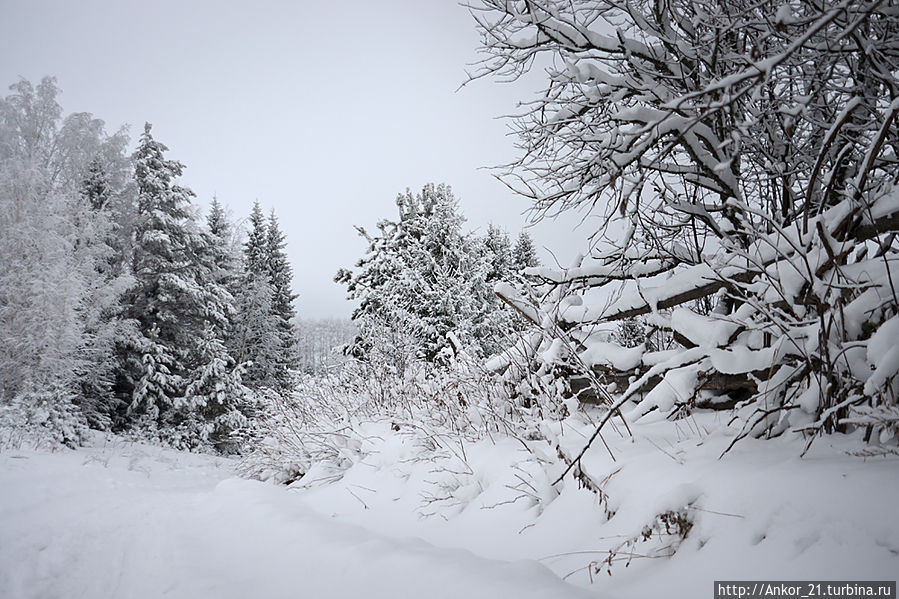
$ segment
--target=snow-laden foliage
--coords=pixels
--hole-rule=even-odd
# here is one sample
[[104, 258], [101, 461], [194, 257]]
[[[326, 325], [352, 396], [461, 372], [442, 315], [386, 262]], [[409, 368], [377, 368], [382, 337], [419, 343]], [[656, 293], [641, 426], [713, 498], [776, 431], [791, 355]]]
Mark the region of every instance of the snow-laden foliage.
[[245, 364], [237, 364], [227, 351], [224, 343], [213, 326], [207, 325], [198, 341], [199, 367], [185, 391], [181, 406], [189, 409], [195, 420], [196, 437], [202, 442], [208, 442], [221, 451], [236, 449], [237, 439], [232, 438], [233, 434], [245, 428], [249, 423], [248, 415], [254, 400], [242, 380], [245, 370]]
[[[745, 435], [770, 436], [792, 430], [809, 436], [859, 425], [867, 427], [867, 439], [895, 444], [896, 337], [891, 335], [899, 304], [895, 290], [899, 196], [894, 189], [899, 130], [896, 73], [899, 68], [896, 8], [892, 2], [779, 3], [775, 2], [635, 2], [528, 0], [505, 2], [485, 0], [473, 8], [486, 56], [475, 76], [518, 77], [536, 65], [549, 64], [547, 89], [514, 121], [520, 142], [521, 157], [502, 171], [508, 183], [533, 200], [537, 217], [573, 210], [599, 215], [603, 224], [592, 236], [594, 251], [566, 269], [529, 269], [534, 286], [498, 284], [496, 291], [531, 320], [540, 338], [528, 344], [536, 369], [554, 365], [564, 378], [576, 374], [583, 399], [613, 405], [611, 413], [632, 420], [656, 410], [677, 414], [696, 406], [736, 409]], [[649, 327], [667, 332], [677, 344], [664, 351], [642, 345], [629, 349], [608, 341], [616, 322], [642, 316]]]
[[214, 243], [215, 237], [197, 228], [190, 209], [192, 192], [176, 183], [183, 170], [183, 164], [163, 157], [167, 148], [153, 138], [148, 123], [134, 156], [139, 194], [135, 244], [132, 257], [132, 267], [135, 283], [126, 296], [128, 313], [138, 324], [142, 339], [130, 350], [138, 355], [131, 362], [140, 364], [128, 375], [134, 386], [129, 415], [176, 446], [197, 447], [207, 443], [225, 443], [232, 425], [242, 421], [233, 414], [246, 410], [246, 391], [241, 382], [244, 365], [236, 363], [227, 351], [223, 339], [230, 332], [234, 309], [232, 297], [221, 281], [221, 247]]
[[3, 429], [15, 430], [17, 439], [33, 434], [38, 445], [49, 439], [70, 445], [79, 441], [82, 428], [112, 429], [185, 447], [234, 451], [234, 435], [248, 423], [254, 397], [243, 384], [286, 388], [296, 365], [292, 273], [285, 252], [286, 241], [273, 212], [267, 224], [257, 206], [259, 225], [247, 245], [259, 251], [251, 260], [241, 261], [239, 235], [215, 197], [204, 229], [198, 221], [192, 192], [178, 183], [185, 165], [166, 157], [167, 148], [152, 137], [148, 123], [131, 160], [124, 153], [129, 140], [122, 131], [108, 136], [101, 121], [86, 113], [63, 116], [54, 79], [46, 78], [37, 86], [23, 80], [11, 87], [12, 93], [0, 101], [0, 405]]
[[292, 373], [297, 369], [296, 331], [293, 322], [296, 316], [293, 304], [296, 296], [291, 290], [292, 270], [284, 252], [286, 242], [273, 210], [268, 220], [264, 217], [260, 204], [255, 202], [249, 221], [250, 230], [243, 245], [242, 270], [236, 278], [239, 284], [235, 292], [237, 304], [234, 332], [229, 344], [237, 359], [248, 363], [246, 382], [251, 389], [274, 388], [287, 391], [292, 381]]
[[245, 472], [257, 478], [282, 482], [298, 479], [314, 468], [317, 476], [337, 476], [360, 459], [359, 449], [364, 439], [364, 428], [371, 423], [388, 423], [393, 431], [403, 431], [417, 442], [430, 448], [497, 435], [520, 435], [538, 419], [536, 407], [508, 403], [508, 391], [499, 379], [485, 372], [478, 360], [461, 351], [456, 358], [446, 353], [438, 364], [410, 357], [400, 364], [395, 363], [395, 353], [385, 344], [377, 344], [366, 360], [348, 360], [338, 372], [317, 377], [303, 375], [291, 395], [268, 393], [261, 395], [254, 450], [244, 461]]
[[[176, 182], [184, 166], [164, 157], [165, 147], [153, 139], [147, 126], [131, 163], [124, 153], [128, 140], [122, 132], [107, 136], [103, 122], [85, 113], [63, 116], [54, 79], [46, 78], [37, 86], [21, 80], [0, 103], [0, 406], [3, 410], [3, 428], [24, 441], [78, 443], [84, 426], [138, 430], [163, 440], [193, 447], [226, 444], [231, 433], [245, 423], [247, 396], [240, 380], [246, 365], [237, 365], [223, 341], [233, 335], [235, 308], [232, 294], [238, 279], [232, 234], [222, 208], [215, 203], [207, 231], [198, 226], [191, 203], [192, 192]], [[282, 288], [291, 281], [289, 271], [279, 279]], [[283, 236], [269, 242], [278, 250], [283, 246]]]
[[504, 336], [515, 327], [514, 316], [500, 304], [492, 292], [492, 281], [510, 273], [512, 264], [509, 240], [500, 229], [490, 227], [484, 239], [461, 231], [464, 220], [450, 186], [427, 184], [418, 195], [408, 191], [398, 196], [399, 220], [380, 220], [376, 236], [358, 229], [370, 244], [366, 255], [358, 261], [354, 270], [340, 269], [334, 280], [347, 286], [348, 298], [360, 301], [352, 316], [360, 326], [360, 333], [349, 350], [354, 356], [363, 357], [369, 352], [378, 336], [409, 335], [411, 355], [433, 361], [450, 346], [448, 335], [453, 334], [480, 353], [490, 353], [499, 348]]
[[529, 234], [525, 231], [521, 231], [516, 240], [512, 253], [512, 270], [517, 273], [522, 273], [524, 269], [540, 266], [540, 261], [533, 240]]
[[271, 308], [276, 321], [276, 331], [278, 339], [278, 347], [276, 367], [276, 381], [281, 389], [289, 387], [291, 380], [291, 373], [297, 369], [298, 361], [296, 346], [296, 333], [294, 322], [297, 314], [293, 304], [298, 295], [292, 292], [293, 272], [285, 251], [286, 238], [280, 227], [274, 210], [271, 210], [267, 224], [266, 252], [265, 256], [272, 296]]
[[31, 391], [18, 394], [10, 400], [0, 404], [0, 450], [29, 448], [54, 450], [62, 446], [73, 448], [81, 444], [87, 437], [89, 426], [85, 412], [76, 405], [76, 399], [70, 390], [65, 388], [44, 388], [39, 391]]
[[[19, 407], [36, 414], [34, 403], [47, 404], [59, 397], [59, 413], [70, 412], [75, 401], [87, 419], [96, 426], [108, 425], [115, 406], [112, 392], [115, 366], [114, 345], [127, 331], [127, 325], [119, 316], [118, 299], [130, 279], [121, 267], [121, 250], [127, 235], [127, 210], [132, 206], [133, 194], [124, 148], [127, 140], [121, 132], [107, 136], [103, 122], [83, 112], [64, 117], [56, 98], [59, 92], [52, 77], [35, 86], [24, 80], [10, 87], [13, 93], [0, 101], [0, 402], [7, 412]], [[59, 433], [70, 441], [67, 424]], [[49, 418], [41, 421], [48, 426], [60, 420]]]

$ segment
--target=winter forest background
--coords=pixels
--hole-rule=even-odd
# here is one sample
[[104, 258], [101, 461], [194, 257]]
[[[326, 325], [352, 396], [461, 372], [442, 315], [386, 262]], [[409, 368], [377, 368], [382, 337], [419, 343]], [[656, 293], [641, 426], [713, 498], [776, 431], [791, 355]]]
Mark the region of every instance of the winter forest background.
[[[610, 596], [653, 596], [665, 588], [709, 594], [713, 580], [892, 580], [899, 569], [899, 527], [891, 499], [899, 488], [899, 299], [899, 162], [899, 6], [892, 2], [650, 2], [483, 0], [465, 8], [480, 41], [462, 90], [499, 81], [520, 90], [516, 113], [505, 118], [515, 144], [514, 158], [491, 171], [526, 205], [531, 222], [573, 219], [584, 251], [561, 265], [528, 228], [470, 227], [450, 180], [397, 189], [395, 210], [355, 229], [365, 249], [328, 281], [310, 280], [287, 257], [294, 222], [257, 200], [248, 214], [235, 214], [215, 196], [201, 199], [182, 182], [186, 167], [147, 123], [134, 139], [85, 112], [66, 113], [56, 78], [14, 81], [0, 106], [0, 470], [11, 492], [0, 509], [0, 595], [60, 594], [61, 579], [16, 566], [53, 526], [11, 516], [54, 476], [99, 460], [113, 478], [139, 464], [156, 488], [216, 480], [209, 503], [232, 518], [246, 505], [288, 506], [271, 488], [289, 488], [297, 503], [392, 539], [418, 536], [436, 547], [464, 547], [480, 558], [541, 561], [511, 579], [521, 593], [581, 593], [541, 571]], [[305, 287], [339, 284], [352, 306], [351, 319], [304, 317], [295, 304]], [[489, 597], [490, 567], [427, 547], [420, 552], [467, 573], [460, 581]], [[253, 537], [265, 548], [287, 533], [258, 514]], [[91, 574], [82, 582], [99, 596], [115, 595], [102, 576]], [[149, 489], [131, 498], [151, 511], [166, 498]], [[382, 541], [405, 572], [409, 547]], [[309, 539], [288, 553], [301, 561], [317, 551]], [[212, 592], [191, 587], [186, 573], [170, 583], [182, 593]], [[155, 593], [136, 573], [131, 591], [149, 597]], [[336, 534], [316, 520], [308, 539]], [[67, 465], [53, 450], [86, 458]], [[235, 473], [263, 484], [222, 480]], [[346, 595], [329, 577], [322, 589]], [[65, 550], [94, 555], [76, 542]], [[314, 203], [302, 219], [316, 219]]]

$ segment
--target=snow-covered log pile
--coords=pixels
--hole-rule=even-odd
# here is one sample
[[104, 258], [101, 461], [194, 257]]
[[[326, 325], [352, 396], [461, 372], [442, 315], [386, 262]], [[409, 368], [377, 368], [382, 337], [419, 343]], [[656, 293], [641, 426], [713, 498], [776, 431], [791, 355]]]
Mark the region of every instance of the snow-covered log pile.
[[[656, 411], [672, 415], [698, 407], [735, 409], [742, 436], [774, 436], [793, 429], [810, 435], [862, 425], [867, 440], [895, 453], [899, 411], [896, 406], [899, 353], [897, 149], [899, 145], [899, 6], [894, 2], [839, 2], [811, 3], [678, 1], [617, 3], [605, 1], [485, 0], [474, 15], [482, 35], [484, 59], [474, 77], [493, 76], [515, 79], [537, 64], [548, 64], [546, 89], [514, 122], [522, 155], [499, 174], [532, 202], [537, 218], [574, 210], [600, 225], [590, 232], [591, 252], [568, 268], [527, 270], [527, 281], [496, 285], [496, 293], [534, 324], [533, 333], [488, 365], [526, 393], [535, 386], [611, 407], [628, 422]], [[615, 325], [635, 319], [650, 329], [661, 344], [616, 344]]]

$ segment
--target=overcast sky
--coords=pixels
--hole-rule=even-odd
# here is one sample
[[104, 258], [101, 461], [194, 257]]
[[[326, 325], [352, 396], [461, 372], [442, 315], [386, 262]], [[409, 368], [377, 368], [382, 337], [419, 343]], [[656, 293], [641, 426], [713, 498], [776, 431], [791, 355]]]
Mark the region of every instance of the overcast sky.
[[[450, 0], [362, 0], [277, 2], [69, 0], [0, 0], [0, 80], [5, 88], [22, 76], [36, 83], [43, 75], [56, 75], [65, 112], [87, 111], [106, 121], [109, 132], [129, 123], [133, 142], [148, 120], [156, 138], [170, 147], [169, 156], [187, 165], [183, 183], [194, 189], [204, 210], [214, 193], [241, 220], [257, 198], [266, 210], [274, 208], [286, 233], [301, 317], [348, 316], [352, 306], [344, 300], [344, 288], [331, 282], [338, 267], [353, 265], [366, 248], [352, 226], [373, 228], [378, 219], [396, 217], [395, 197], [407, 187], [418, 190], [426, 182], [450, 183], [472, 228], [483, 231], [491, 221], [515, 235], [525, 223], [526, 200], [516, 197], [483, 168], [508, 161], [516, 156], [506, 123], [496, 117], [516, 111], [516, 101], [528, 99], [530, 93], [524, 86], [478, 81], [457, 92], [468, 65], [477, 59], [478, 37], [469, 11]], [[567, 263], [584, 244], [585, 232], [572, 235], [570, 223], [548, 223], [531, 230], [536, 242]]]

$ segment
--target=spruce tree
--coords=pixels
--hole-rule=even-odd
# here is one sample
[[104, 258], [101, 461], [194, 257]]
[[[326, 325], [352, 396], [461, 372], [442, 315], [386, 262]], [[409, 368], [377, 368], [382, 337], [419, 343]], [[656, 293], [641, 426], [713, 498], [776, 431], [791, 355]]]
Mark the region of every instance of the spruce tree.
[[369, 242], [369, 252], [357, 262], [355, 272], [341, 268], [334, 280], [346, 285], [349, 299], [360, 300], [352, 318], [360, 324], [360, 333], [349, 349], [352, 355], [365, 359], [374, 350], [380, 351], [401, 344], [405, 346], [391, 358], [397, 365], [407, 358], [401, 354], [409, 351], [433, 363], [450, 348], [449, 337], [450, 332], [478, 353], [491, 353], [495, 348], [494, 340], [504, 327], [505, 316], [487, 281], [492, 265], [493, 254], [483, 240], [461, 232], [464, 219], [449, 186], [427, 184], [418, 195], [408, 191], [398, 197], [399, 221], [382, 220], [378, 224], [379, 234], [371, 235], [359, 229]]
[[484, 238], [484, 243], [487, 254], [486, 258], [489, 263], [489, 271], [487, 274], [487, 282], [493, 282], [504, 279], [509, 273], [512, 268], [513, 257], [511, 243], [507, 234], [502, 230], [490, 223]]
[[[239, 283], [239, 261], [234, 249], [232, 241], [232, 226], [221, 203], [213, 196], [206, 223], [206, 229], [204, 233], [208, 250], [206, 258], [210, 275], [218, 286], [222, 304], [229, 308], [233, 308], [238, 293]], [[228, 313], [224, 315], [224, 325], [221, 332], [227, 337], [233, 331], [235, 324], [235, 309], [229, 309]]]
[[210, 206], [210, 210], [207, 216], [207, 227], [210, 234], [223, 241], [227, 241], [231, 231], [231, 226], [224, 209], [220, 202], [218, 201], [217, 196], [214, 195]]
[[111, 192], [109, 180], [102, 163], [99, 157], [94, 157], [88, 165], [88, 171], [82, 183], [81, 193], [88, 203], [90, 207], [96, 210], [101, 210], [107, 203], [111, 196]]
[[148, 122], [134, 155], [135, 175], [138, 186], [138, 218], [135, 229], [136, 238], [132, 261], [132, 273], [135, 279], [128, 303], [130, 315], [138, 324], [143, 340], [136, 349], [142, 353], [139, 362], [141, 366], [133, 375], [134, 391], [130, 410], [144, 414], [155, 424], [172, 409], [176, 398], [183, 394], [183, 380], [191, 350], [191, 322], [201, 309], [193, 278], [195, 265], [188, 225], [189, 215], [188, 208], [193, 192], [174, 183], [183, 172], [183, 164], [164, 158], [167, 147], [153, 139]]
[[109, 167], [98, 154], [89, 162], [78, 192], [78, 201], [72, 206], [77, 234], [75, 249], [79, 261], [84, 261], [84, 254], [92, 255], [94, 288], [105, 297], [105, 301], [94, 301], [94, 317], [85, 320], [84, 340], [90, 340], [89, 352], [96, 358], [79, 371], [79, 393], [78, 402], [92, 427], [103, 429], [112, 428], [117, 414], [126, 406], [122, 399], [115, 394], [114, 388], [116, 376], [122, 365], [115, 348], [125, 342], [133, 332], [132, 325], [124, 316], [124, 307], [120, 300], [128, 285], [126, 257], [129, 250], [123, 238], [122, 225], [113, 213], [112, 199], [116, 193], [108, 171]]
[[513, 250], [512, 261], [512, 267], [514, 271], [520, 273], [526, 268], [539, 266], [540, 262], [531, 236], [525, 231], [521, 231], [517, 239]]
[[235, 440], [231, 437], [235, 431], [247, 425], [250, 406], [248, 391], [243, 382], [245, 365], [236, 363], [229, 353], [219, 333], [213, 325], [207, 324], [199, 338], [197, 348], [199, 365], [186, 389], [184, 405], [190, 408], [189, 413], [198, 424], [195, 428], [199, 430], [201, 439], [209, 442], [220, 451], [230, 453], [235, 450]]
[[272, 310], [272, 294], [267, 278], [256, 276], [244, 271], [242, 278], [242, 285], [236, 301], [237, 312], [235, 329], [231, 339], [231, 350], [237, 361], [246, 365], [246, 374], [243, 380], [250, 389], [258, 390], [264, 387], [277, 387], [277, 366], [279, 359], [280, 339], [277, 333], [277, 323]]
[[298, 366], [297, 339], [294, 322], [296, 317], [296, 313], [293, 303], [297, 296], [292, 291], [292, 268], [285, 253], [286, 239], [280, 229], [275, 212], [272, 210], [268, 221], [266, 251], [266, 260], [272, 297], [271, 308], [276, 323], [279, 349], [276, 373], [277, 381], [282, 388], [286, 388], [290, 381], [290, 372]]
[[[212, 429], [204, 420], [203, 410], [210, 400], [204, 393], [223, 385], [230, 385], [241, 374], [226, 351], [208, 352], [203, 349], [211, 334], [219, 339], [229, 327], [228, 320], [234, 309], [230, 304], [230, 294], [216, 281], [210, 236], [200, 233], [192, 219], [189, 208], [193, 192], [175, 183], [184, 168], [182, 163], [164, 158], [167, 147], [153, 139], [147, 123], [134, 157], [139, 196], [133, 266], [134, 286], [131, 291], [129, 311], [138, 325], [142, 337], [136, 349], [142, 352], [137, 371], [133, 373], [134, 393], [130, 408], [133, 414], [144, 417], [163, 430], [164, 437], [181, 446], [193, 447], [206, 441]], [[210, 373], [217, 373], [223, 379], [213, 382]]]
[[131, 408], [142, 408], [133, 412], [139, 425], [144, 428], [157, 429], [161, 418], [175, 403], [182, 392], [184, 381], [178, 361], [171, 348], [159, 340], [159, 328], [152, 325], [140, 340], [140, 371], [135, 385]]
[[263, 277], [267, 275], [266, 257], [268, 252], [268, 238], [265, 218], [258, 200], [254, 204], [250, 217], [250, 229], [247, 240], [244, 245], [244, 260], [246, 272], [259, 277]]
[[268, 228], [262, 210], [257, 200], [249, 218], [250, 229], [243, 247], [243, 265], [237, 297], [237, 314], [235, 331], [231, 339], [233, 354], [240, 363], [247, 363], [245, 382], [252, 389], [279, 387], [281, 378], [278, 374], [282, 348], [277, 319], [273, 307], [273, 294], [268, 263]]

